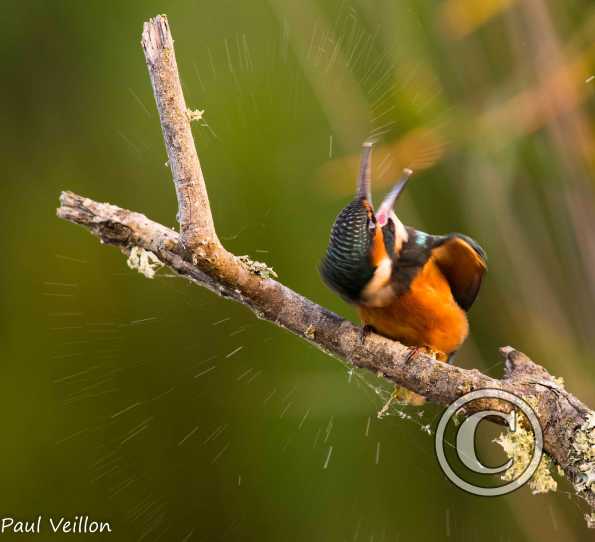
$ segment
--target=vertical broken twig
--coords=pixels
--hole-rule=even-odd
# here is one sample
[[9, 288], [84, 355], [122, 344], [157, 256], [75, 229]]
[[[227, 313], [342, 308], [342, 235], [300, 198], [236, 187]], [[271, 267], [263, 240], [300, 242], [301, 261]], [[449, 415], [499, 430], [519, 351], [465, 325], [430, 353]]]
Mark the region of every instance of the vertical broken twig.
[[168, 156], [168, 163], [172, 174], [178, 201], [178, 219], [180, 226], [181, 241], [184, 247], [194, 253], [201, 244], [219, 243], [214, 226], [204, 179], [191, 129], [191, 115], [185, 103], [177, 66], [172, 37], [166, 15], [159, 15], [144, 23], [141, 41], [153, 89]]

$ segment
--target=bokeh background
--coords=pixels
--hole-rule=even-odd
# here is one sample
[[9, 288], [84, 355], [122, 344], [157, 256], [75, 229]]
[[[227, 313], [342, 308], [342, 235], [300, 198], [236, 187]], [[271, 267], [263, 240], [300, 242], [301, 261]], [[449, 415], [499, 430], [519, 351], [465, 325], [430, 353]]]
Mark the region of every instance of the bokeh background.
[[[510, 343], [539, 361], [587, 403], [595, 404], [595, 205], [593, 175], [595, 163], [595, 6], [588, 0], [440, 0], [359, 1], [355, 0], [147, 1], [120, 2], [6, 2], [2, 9], [3, 131], [1, 318], [0, 336], [2, 429], [0, 515], [20, 517], [85, 515], [112, 522], [111, 540], [319, 540], [358, 541], [455, 540], [522, 541], [589, 540], [583, 506], [563, 480], [556, 494], [532, 496], [527, 488], [497, 500], [469, 496], [451, 485], [440, 472], [425, 425], [436, 425], [437, 407], [395, 409], [381, 421], [375, 417], [389, 389], [376, 377], [357, 373], [236, 306], [162, 272], [152, 281], [129, 269], [120, 252], [100, 246], [86, 231], [55, 219], [59, 191], [66, 189], [146, 213], [149, 217], [175, 227], [175, 199], [150, 86], [139, 43], [143, 20], [165, 11], [169, 16], [188, 105], [206, 112], [194, 129], [219, 233], [229, 250], [270, 263], [287, 285], [352, 319], [355, 313], [323, 286], [316, 271], [333, 219], [353, 191], [360, 143], [369, 136], [377, 139], [374, 188], [379, 199], [403, 166], [414, 167], [416, 176], [398, 206], [403, 221], [430, 232], [462, 231], [476, 238], [488, 251], [490, 271], [471, 316], [472, 334], [456, 362], [498, 376], [502, 370], [496, 347]], [[490, 430], [486, 430], [481, 453], [500, 460]], [[57, 540], [46, 531], [34, 540]]]

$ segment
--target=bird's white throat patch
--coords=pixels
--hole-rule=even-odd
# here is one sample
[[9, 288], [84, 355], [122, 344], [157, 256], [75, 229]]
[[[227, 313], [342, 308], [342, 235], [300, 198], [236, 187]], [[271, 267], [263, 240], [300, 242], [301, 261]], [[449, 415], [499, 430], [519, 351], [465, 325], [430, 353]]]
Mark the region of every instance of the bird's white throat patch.
[[386, 306], [390, 301], [393, 296], [392, 285], [391, 287], [392, 260], [388, 257], [384, 257], [375, 270], [372, 278], [362, 292], [361, 296], [363, 304], [370, 307], [379, 307]]

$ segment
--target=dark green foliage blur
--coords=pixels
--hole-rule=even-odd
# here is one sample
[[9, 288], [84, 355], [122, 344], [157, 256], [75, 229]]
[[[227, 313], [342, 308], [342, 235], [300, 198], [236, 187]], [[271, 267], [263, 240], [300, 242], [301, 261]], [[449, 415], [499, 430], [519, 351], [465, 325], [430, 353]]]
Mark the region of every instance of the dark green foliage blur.
[[[175, 228], [176, 201], [139, 40], [143, 21], [159, 13], [168, 13], [188, 106], [206, 111], [193, 128], [219, 234], [229, 250], [269, 263], [288, 286], [347, 317], [356, 313], [322, 285], [317, 269], [333, 219], [353, 191], [360, 143], [371, 136], [377, 139], [375, 194], [378, 201], [403, 166], [417, 171], [397, 210], [402, 221], [434, 233], [461, 231], [477, 239], [489, 254], [489, 273], [471, 316], [472, 334], [456, 362], [498, 376], [502, 371], [496, 347], [512, 343], [559, 376], [578, 397], [595, 407], [595, 207], [594, 203], [595, 9], [590, 1], [359, 0], [135, 1], [120, 2], [7, 2], [2, 9], [3, 182], [0, 338], [2, 432], [0, 517], [85, 516], [112, 522], [111, 540], [272, 540], [363, 541], [454, 540], [519, 541], [589, 540], [582, 504], [562, 479], [557, 494], [531, 496], [528, 487], [503, 498], [486, 499], [464, 494], [442, 476], [425, 425], [434, 427], [441, 408], [404, 408], [379, 421], [376, 416], [390, 388], [374, 375], [353, 374], [342, 364], [236, 306], [162, 271], [151, 281], [130, 269], [120, 252], [102, 246], [84, 230], [55, 218], [59, 192], [65, 189], [138, 211]], [[484, 430], [480, 451], [497, 465], [504, 457], [491, 440], [500, 432], [494, 428]], [[62, 540], [46, 531], [30, 540]]]

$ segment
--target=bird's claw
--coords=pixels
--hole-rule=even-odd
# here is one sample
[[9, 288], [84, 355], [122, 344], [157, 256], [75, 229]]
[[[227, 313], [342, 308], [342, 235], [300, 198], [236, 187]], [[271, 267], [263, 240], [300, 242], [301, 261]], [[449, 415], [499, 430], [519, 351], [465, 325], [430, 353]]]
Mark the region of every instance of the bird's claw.
[[415, 357], [419, 354], [424, 354], [436, 360], [444, 361], [445, 356], [443, 353], [426, 346], [415, 346], [410, 348], [406, 360], [407, 363], [411, 361]]
[[367, 336], [374, 331], [374, 330], [373, 326], [369, 325], [366, 324], [361, 327], [358, 336], [360, 345], [363, 345]]
[[409, 350], [408, 354], [406, 358], [406, 363], [407, 363], [411, 362], [414, 357], [420, 353], [421, 349], [422, 348], [417, 346], [415, 347], [410, 347]]

